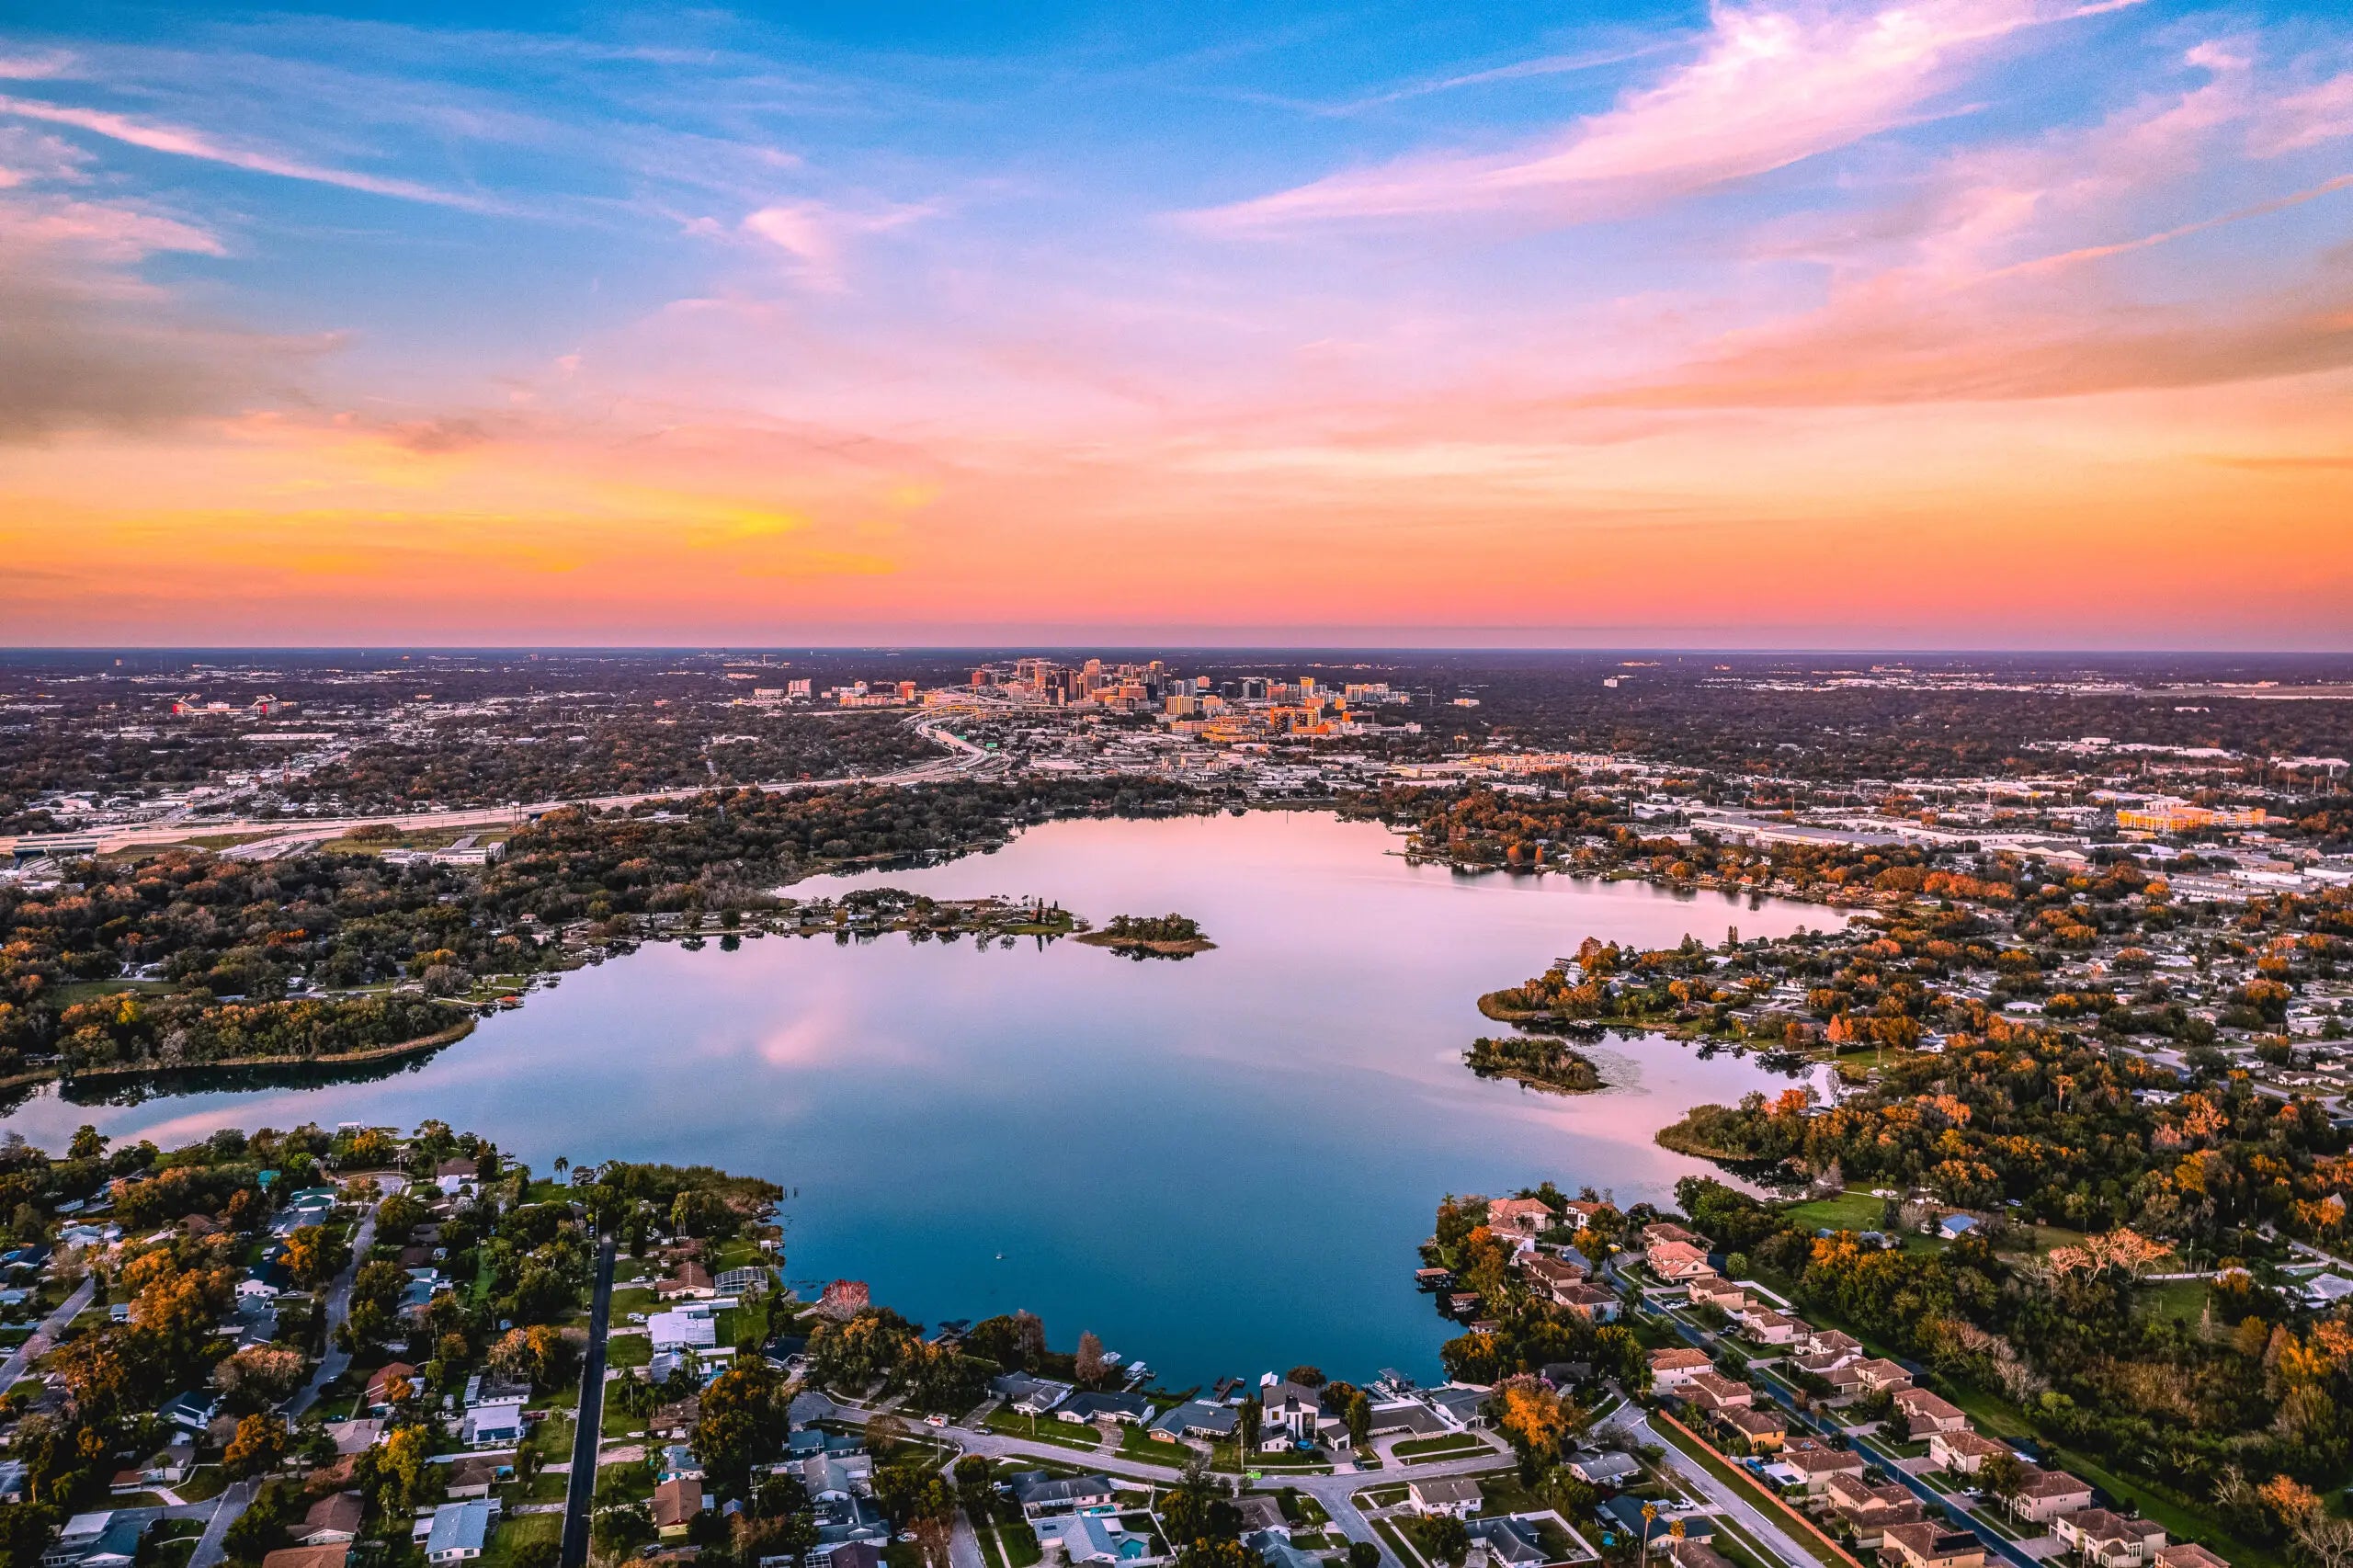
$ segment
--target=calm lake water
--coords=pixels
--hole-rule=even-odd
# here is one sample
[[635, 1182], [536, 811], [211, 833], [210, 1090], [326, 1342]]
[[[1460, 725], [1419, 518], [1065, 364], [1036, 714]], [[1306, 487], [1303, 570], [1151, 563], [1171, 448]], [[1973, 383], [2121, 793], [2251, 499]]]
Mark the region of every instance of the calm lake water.
[[1491, 1025], [1475, 1011], [1477, 994], [1533, 974], [1590, 934], [1644, 946], [1825, 926], [1840, 917], [1813, 905], [1669, 894], [1640, 884], [1478, 877], [1404, 864], [1384, 829], [1315, 813], [1054, 823], [997, 852], [917, 869], [803, 882], [805, 897], [887, 884], [946, 897], [1041, 894], [1090, 917], [1176, 911], [1197, 917], [1219, 948], [1183, 960], [1136, 961], [1073, 943], [988, 949], [888, 936], [859, 944], [774, 937], [691, 952], [663, 944], [574, 974], [426, 1062], [375, 1082], [159, 1095], [133, 1104], [74, 1104], [45, 1090], [0, 1122], [54, 1152], [81, 1122], [169, 1146], [230, 1126], [450, 1121], [544, 1171], [557, 1155], [710, 1164], [784, 1183], [790, 1278], [863, 1277], [881, 1301], [922, 1322], [1029, 1308], [1065, 1347], [1086, 1328], [1175, 1384], [1314, 1362], [1334, 1375], [1366, 1379], [1386, 1365], [1429, 1376], [1449, 1329], [1409, 1278], [1439, 1196], [1553, 1181], [1610, 1189], [1620, 1203], [1667, 1198], [1677, 1176], [1709, 1167], [1654, 1146], [1651, 1134], [1690, 1105], [1783, 1084], [1751, 1062], [1657, 1039], [1593, 1048], [1609, 1090], [1568, 1099], [1472, 1077], [1459, 1053]]

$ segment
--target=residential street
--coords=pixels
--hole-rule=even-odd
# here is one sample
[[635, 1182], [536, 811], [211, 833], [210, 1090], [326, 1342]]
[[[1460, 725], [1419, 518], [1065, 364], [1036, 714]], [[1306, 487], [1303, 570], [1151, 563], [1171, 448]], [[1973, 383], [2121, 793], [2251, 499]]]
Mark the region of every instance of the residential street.
[[0, 1392], [5, 1392], [22, 1378], [28, 1367], [54, 1345], [66, 1325], [90, 1303], [96, 1293], [95, 1282], [86, 1278], [50, 1316], [43, 1320], [32, 1335], [0, 1365]]
[[225, 1535], [230, 1528], [250, 1505], [259, 1487], [258, 1481], [248, 1480], [234, 1483], [222, 1494], [206, 1529], [190, 1556], [188, 1568], [214, 1568], [225, 1556]]
[[[288, 1401], [283, 1411], [290, 1422], [297, 1420], [316, 1403], [324, 1387], [348, 1368], [351, 1357], [335, 1344], [335, 1334], [347, 1317], [352, 1288], [359, 1263], [372, 1245], [377, 1225], [377, 1214], [382, 1203], [381, 1198], [360, 1221], [352, 1238], [350, 1259], [330, 1285], [325, 1306], [326, 1349], [311, 1380]], [[384, 1195], [399, 1190], [399, 1182], [406, 1178], [394, 1176]], [[385, 1180], [380, 1178], [380, 1187], [386, 1187]]]
[[590, 1311], [589, 1340], [583, 1369], [574, 1452], [569, 1474], [559, 1568], [583, 1568], [588, 1554], [590, 1518], [600, 1448], [608, 1341], [608, 1325], [616, 1258], [616, 1239], [608, 1234], [600, 1239]]
[[1790, 1568], [1813, 1568], [1817, 1560], [1770, 1517], [1652, 1427], [1641, 1407], [1628, 1401], [1596, 1428], [1619, 1434], [1623, 1443], [1654, 1446], [1664, 1450], [1665, 1461], [1688, 1485], [1720, 1512], [1728, 1514]]

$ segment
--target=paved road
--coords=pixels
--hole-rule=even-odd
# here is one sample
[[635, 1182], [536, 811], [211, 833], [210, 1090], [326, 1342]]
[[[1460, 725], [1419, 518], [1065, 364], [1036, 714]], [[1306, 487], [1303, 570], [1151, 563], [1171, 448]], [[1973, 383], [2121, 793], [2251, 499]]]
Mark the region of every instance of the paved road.
[[1624, 1434], [1629, 1441], [1663, 1449], [1666, 1463], [1687, 1484], [1720, 1512], [1729, 1515], [1790, 1568], [1814, 1568], [1818, 1559], [1766, 1514], [1650, 1426], [1645, 1412], [1629, 1401], [1598, 1428]]
[[351, 1239], [350, 1259], [330, 1285], [325, 1310], [326, 1348], [311, 1380], [288, 1401], [283, 1411], [290, 1422], [298, 1419], [317, 1402], [324, 1386], [347, 1369], [351, 1355], [336, 1346], [335, 1334], [347, 1317], [352, 1289], [358, 1267], [373, 1244], [382, 1198], [364, 1214]]
[[230, 1528], [250, 1505], [261, 1483], [256, 1479], [234, 1483], [221, 1494], [207, 1528], [189, 1559], [188, 1568], [214, 1568], [225, 1556], [225, 1535]]
[[[180, 843], [190, 837], [255, 834], [266, 835], [222, 852], [225, 858], [268, 859], [297, 844], [339, 836], [353, 828], [370, 824], [389, 824], [411, 830], [494, 826], [517, 822], [537, 813], [584, 804], [604, 809], [691, 798], [710, 792], [715, 785], [705, 783], [660, 790], [435, 812], [290, 820], [243, 819], [135, 825], [57, 834], [0, 836], [0, 848], [32, 853], [51, 840], [80, 842], [95, 838], [103, 853], [140, 845]], [[819, 790], [854, 784], [902, 785], [938, 781], [985, 769], [996, 760], [995, 755], [942, 733], [932, 737], [957, 748], [952, 755], [883, 774], [728, 786], [774, 793]]]
[[965, 1511], [959, 1506], [954, 1517], [950, 1545], [950, 1568], [994, 1568], [981, 1549], [977, 1536]]
[[615, 1238], [608, 1234], [599, 1243], [591, 1306], [589, 1344], [584, 1362], [574, 1446], [569, 1478], [558, 1568], [585, 1568], [590, 1542], [590, 1517], [600, 1443], [607, 1354], [607, 1334], [616, 1256]]
[[14, 1386], [34, 1361], [54, 1345], [67, 1324], [94, 1300], [96, 1290], [95, 1280], [85, 1278], [57, 1310], [40, 1323], [32, 1335], [0, 1365], [0, 1393]]

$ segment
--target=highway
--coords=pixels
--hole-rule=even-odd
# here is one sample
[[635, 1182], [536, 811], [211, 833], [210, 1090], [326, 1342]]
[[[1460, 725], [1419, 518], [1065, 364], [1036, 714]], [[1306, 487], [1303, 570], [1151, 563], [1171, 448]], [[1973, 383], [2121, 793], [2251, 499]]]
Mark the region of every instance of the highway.
[[585, 1568], [590, 1542], [590, 1519], [600, 1447], [609, 1311], [616, 1256], [616, 1239], [608, 1234], [600, 1239], [591, 1304], [589, 1341], [584, 1362], [574, 1449], [569, 1476], [558, 1568]]
[[519, 822], [548, 812], [576, 806], [613, 809], [666, 801], [690, 800], [721, 788], [793, 792], [863, 784], [896, 786], [938, 782], [996, 770], [1002, 759], [947, 731], [947, 718], [915, 721], [916, 733], [949, 749], [950, 755], [882, 774], [720, 786], [710, 782], [651, 791], [545, 801], [533, 803], [317, 818], [191, 820], [0, 838], [0, 852], [12, 849], [21, 857], [39, 853], [46, 843], [95, 844], [102, 854], [135, 846], [183, 843], [194, 837], [259, 835], [222, 852], [227, 858], [266, 859], [372, 824], [387, 824], [408, 831], [497, 826]]

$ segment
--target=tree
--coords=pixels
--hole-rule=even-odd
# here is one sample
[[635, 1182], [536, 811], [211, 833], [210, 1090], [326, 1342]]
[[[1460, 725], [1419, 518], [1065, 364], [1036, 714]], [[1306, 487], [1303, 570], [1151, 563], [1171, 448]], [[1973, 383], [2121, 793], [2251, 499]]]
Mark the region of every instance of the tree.
[[1524, 1473], [1540, 1470], [1556, 1458], [1569, 1427], [1557, 1394], [1539, 1379], [1521, 1375], [1506, 1381], [1497, 1390], [1495, 1403], [1499, 1407], [1498, 1426], [1520, 1456]]
[[343, 1240], [322, 1226], [307, 1226], [296, 1231], [286, 1239], [284, 1262], [296, 1279], [304, 1289], [316, 1290], [333, 1278], [349, 1258], [349, 1247]]
[[883, 1410], [870, 1416], [865, 1426], [866, 1446], [878, 1464], [886, 1462], [908, 1438], [909, 1429], [905, 1422], [894, 1414]]
[[1371, 1541], [1355, 1540], [1350, 1542], [1347, 1554], [1349, 1568], [1378, 1568], [1381, 1559], [1380, 1548]]
[[242, 1348], [214, 1366], [212, 1379], [233, 1408], [241, 1411], [258, 1410], [282, 1403], [303, 1381], [307, 1360], [301, 1352], [282, 1346], [256, 1345]]
[[1240, 1449], [1245, 1455], [1257, 1449], [1263, 1420], [1263, 1405], [1255, 1394], [1245, 1399], [1238, 1407], [1236, 1429]]
[[721, 1374], [702, 1394], [699, 1420], [694, 1437], [694, 1453], [714, 1478], [738, 1490], [745, 1483], [753, 1465], [767, 1457], [781, 1442], [788, 1427], [788, 1399], [782, 1376], [759, 1358], [747, 1358]]
[[1324, 1387], [1328, 1380], [1321, 1369], [1311, 1364], [1302, 1364], [1290, 1369], [1286, 1375], [1288, 1381], [1304, 1388], [1318, 1389]]
[[85, 1123], [78, 1127], [70, 1142], [67, 1156], [69, 1160], [96, 1160], [101, 1156], [109, 1140], [100, 1135], [93, 1124]]
[[1260, 1557], [1236, 1540], [1200, 1540], [1189, 1543], [1180, 1550], [1176, 1559], [1176, 1568], [1263, 1568]]
[[1105, 1373], [1104, 1352], [1100, 1338], [1091, 1331], [1086, 1331], [1080, 1335], [1075, 1358], [1075, 1375], [1080, 1383], [1091, 1385], [1101, 1380]]
[[265, 1481], [244, 1513], [229, 1526], [223, 1542], [229, 1556], [241, 1562], [258, 1562], [267, 1552], [282, 1544], [286, 1526], [299, 1514], [302, 1504], [302, 1494], [293, 1483], [281, 1477]]
[[2025, 1482], [2025, 1466], [2015, 1455], [2006, 1450], [1986, 1456], [1981, 1462], [1979, 1472], [1980, 1481], [1988, 1494], [2001, 1498], [2012, 1497]]
[[1418, 1518], [1405, 1528], [1425, 1559], [1460, 1565], [1468, 1555], [1470, 1541], [1467, 1528], [1461, 1519], [1443, 1514]]
[[223, 1465], [232, 1474], [250, 1477], [274, 1468], [286, 1454], [289, 1439], [284, 1421], [273, 1414], [256, 1413], [242, 1417], [223, 1454]]

